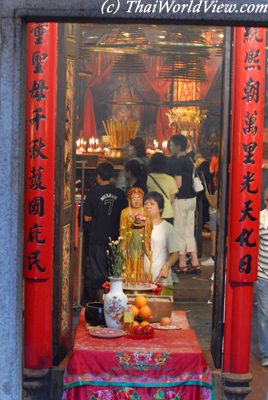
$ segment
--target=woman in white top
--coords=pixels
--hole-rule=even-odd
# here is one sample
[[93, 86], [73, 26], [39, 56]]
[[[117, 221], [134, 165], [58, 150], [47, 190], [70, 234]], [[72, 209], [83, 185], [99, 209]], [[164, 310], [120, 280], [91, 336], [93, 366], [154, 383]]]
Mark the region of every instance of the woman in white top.
[[[173, 226], [169, 223], [161, 218], [161, 214], [164, 206], [164, 198], [160, 193], [154, 192], [149, 192], [144, 198], [144, 207], [150, 212], [153, 223], [153, 227], [151, 239], [152, 261], [152, 273], [154, 282], [158, 282], [163, 285], [163, 288], [161, 294], [169, 295], [173, 295], [173, 284], [171, 274], [171, 267], [175, 264], [179, 257], [179, 248], [177, 235]], [[145, 270], [149, 273], [150, 264], [149, 260], [145, 255]]]
[[172, 203], [178, 190], [175, 180], [173, 177], [167, 174], [168, 170], [168, 160], [166, 156], [162, 153], [155, 153], [151, 158], [149, 164], [149, 174], [147, 178], [147, 187], [149, 192], [155, 191], [162, 194], [164, 198], [164, 208], [161, 217], [167, 221], [173, 224], [173, 216], [174, 218]]

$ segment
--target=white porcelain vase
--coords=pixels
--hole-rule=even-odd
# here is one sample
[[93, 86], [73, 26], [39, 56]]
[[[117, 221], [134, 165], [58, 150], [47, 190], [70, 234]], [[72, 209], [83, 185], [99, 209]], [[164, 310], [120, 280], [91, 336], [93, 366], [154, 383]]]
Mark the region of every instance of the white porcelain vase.
[[126, 295], [123, 291], [123, 278], [118, 278], [110, 277], [110, 289], [108, 293], [104, 297], [104, 312], [105, 320], [107, 327], [111, 328], [115, 328], [122, 329], [123, 325], [123, 318], [124, 312], [127, 308], [128, 299]]

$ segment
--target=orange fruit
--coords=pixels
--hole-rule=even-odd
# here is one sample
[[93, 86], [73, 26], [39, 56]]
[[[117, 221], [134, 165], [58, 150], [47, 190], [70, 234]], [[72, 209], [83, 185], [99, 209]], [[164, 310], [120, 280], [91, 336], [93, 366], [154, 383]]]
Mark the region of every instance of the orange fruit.
[[144, 305], [144, 306], [140, 308], [139, 313], [139, 317], [143, 320], [147, 320], [152, 316], [152, 312], [149, 306], [148, 305]]
[[144, 327], [145, 326], [150, 325], [148, 321], [145, 320], [141, 322], [140, 325], [140, 326]]
[[147, 304], [147, 302], [146, 298], [142, 295], [137, 295], [139, 296], [136, 296], [134, 301], [134, 305], [139, 309]]
[[132, 330], [135, 326], [139, 326], [139, 322], [138, 321], [134, 321], [132, 325]]
[[134, 305], [132, 305], [132, 311], [134, 318], [138, 316], [139, 311], [138, 307], [137, 307]]

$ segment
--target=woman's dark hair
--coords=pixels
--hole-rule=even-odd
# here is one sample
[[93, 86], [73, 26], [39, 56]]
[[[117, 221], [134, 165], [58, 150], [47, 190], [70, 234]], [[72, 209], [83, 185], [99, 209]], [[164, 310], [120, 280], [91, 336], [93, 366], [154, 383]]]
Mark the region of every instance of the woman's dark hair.
[[182, 151], [185, 151], [187, 147], [187, 139], [184, 135], [180, 134], [176, 135], [174, 135], [169, 138], [168, 143], [168, 147], [169, 149], [170, 142], [174, 142], [173, 143], [176, 147], [180, 147], [181, 152]]
[[146, 151], [145, 142], [143, 138], [141, 137], [135, 137], [137, 138], [130, 139], [129, 144], [130, 145], [134, 147], [136, 155], [136, 157], [146, 157]]
[[166, 156], [162, 153], [155, 153], [151, 158], [149, 164], [149, 172], [156, 173], [167, 173], [168, 169], [168, 161]]
[[96, 169], [96, 173], [100, 176], [101, 179], [105, 181], [109, 181], [112, 177], [114, 169], [113, 165], [110, 163], [105, 162], [99, 164]]
[[153, 191], [146, 194], [143, 201], [144, 203], [148, 200], [154, 200], [158, 205], [160, 212], [160, 214], [161, 216], [164, 208], [164, 199], [163, 195], [155, 191]]
[[141, 162], [136, 159], [131, 159], [126, 162], [124, 167], [126, 172], [130, 172], [136, 179], [139, 179], [146, 175], [146, 169], [145, 164]]
[[135, 178], [135, 182], [134, 186], [140, 187], [144, 192], [145, 193], [147, 193], [147, 169], [146, 165], [142, 162], [136, 159], [131, 159], [126, 162], [125, 167], [124, 167], [126, 172], [130, 172], [134, 177]]

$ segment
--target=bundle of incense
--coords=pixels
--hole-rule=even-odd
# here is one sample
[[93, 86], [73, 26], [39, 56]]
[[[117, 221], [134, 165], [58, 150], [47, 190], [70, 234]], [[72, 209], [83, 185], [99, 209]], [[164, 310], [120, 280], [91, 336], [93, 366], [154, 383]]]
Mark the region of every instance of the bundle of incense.
[[109, 138], [110, 146], [113, 148], [118, 148], [122, 147], [129, 142], [131, 138], [135, 138], [137, 134], [138, 128], [139, 130], [140, 121], [134, 120], [115, 120], [111, 119], [106, 121], [103, 120], [102, 123], [106, 134]]

